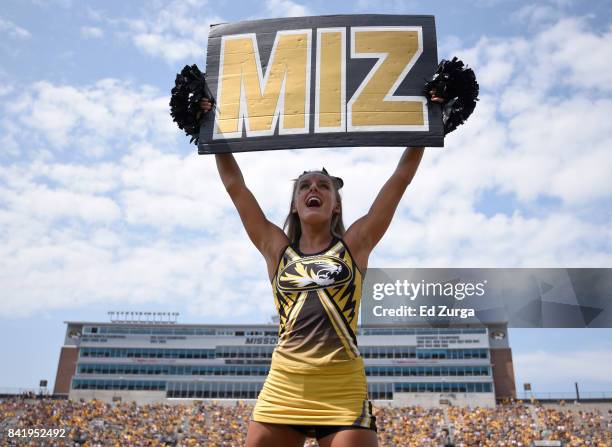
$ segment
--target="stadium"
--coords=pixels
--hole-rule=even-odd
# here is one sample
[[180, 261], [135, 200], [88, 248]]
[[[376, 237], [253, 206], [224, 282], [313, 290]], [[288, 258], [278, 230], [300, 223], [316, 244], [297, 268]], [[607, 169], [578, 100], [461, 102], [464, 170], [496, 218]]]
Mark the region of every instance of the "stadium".
[[[127, 400], [144, 403], [181, 399], [255, 399], [268, 373], [273, 350], [277, 342], [277, 325], [273, 323], [261, 325], [193, 325], [177, 324], [175, 320], [133, 312], [125, 313], [114, 312], [111, 323], [66, 321], [66, 335], [60, 356], [53, 394], [77, 399]], [[516, 397], [511, 352], [504, 326], [435, 328], [426, 327], [392, 328], [361, 326], [357, 335], [361, 353], [365, 362], [370, 399], [394, 406], [417, 404], [426, 407], [437, 407], [442, 402], [452, 405], [493, 407], [496, 401]]]
[[[31, 445], [41, 445], [230, 446], [243, 445], [255, 400], [265, 379], [277, 337], [277, 323], [245, 325], [178, 324], [178, 313], [110, 312], [110, 322], [68, 321], [52, 394], [3, 395], [0, 399], [0, 440], [2, 445]], [[365, 363], [368, 387], [379, 429], [378, 438], [381, 446], [585, 446], [608, 447], [612, 434], [612, 407], [609, 400], [569, 402], [558, 399], [546, 401], [517, 399], [509, 337], [505, 325], [491, 325], [486, 327], [359, 327], [358, 342]], [[41, 435], [43, 429], [53, 430], [52, 442]], [[315, 439], [307, 439], [305, 446], [317, 446]]]

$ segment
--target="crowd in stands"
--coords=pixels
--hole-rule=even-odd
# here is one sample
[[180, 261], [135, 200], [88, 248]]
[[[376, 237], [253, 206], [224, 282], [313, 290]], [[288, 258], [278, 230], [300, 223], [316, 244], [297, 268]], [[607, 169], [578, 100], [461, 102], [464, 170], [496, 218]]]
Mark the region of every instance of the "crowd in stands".
[[[248, 423], [252, 412], [252, 405], [240, 402], [228, 405], [215, 402], [198, 402], [186, 404], [159, 404], [137, 405], [133, 403], [117, 402], [110, 404], [95, 400], [86, 402], [45, 399], [6, 398], [0, 400], [0, 446], [84, 446], [88, 447], [159, 446], [181, 446], [232, 447], [244, 445]], [[597, 447], [612, 447], [612, 410], [585, 409], [575, 406], [549, 407], [512, 402], [495, 408], [472, 408], [448, 407], [429, 409], [414, 406], [400, 408], [378, 407], [374, 410], [379, 430], [379, 446], [436, 447], [453, 445], [457, 447], [505, 447], [532, 446], [535, 440], [559, 440], [564, 447], [592, 446]], [[65, 429], [64, 437], [33, 437], [15, 436], [15, 430], [35, 429]], [[318, 445], [314, 439], [308, 439], [305, 445], [309, 447]], [[8, 436], [11, 429], [14, 436]]]
[[589, 411], [573, 408], [558, 408], [533, 405], [512, 404], [498, 406], [494, 409], [477, 408], [471, 409], [452, 407], [448, 408], [448, 418], [454, 429], [454, 441], [457, 446], [493, 446], [498, 447], [531, 446], [535, 440], [560, 441], [563, 447], [580, 447], [585, 446], [612, 447], [612, 411], [593, 410]]

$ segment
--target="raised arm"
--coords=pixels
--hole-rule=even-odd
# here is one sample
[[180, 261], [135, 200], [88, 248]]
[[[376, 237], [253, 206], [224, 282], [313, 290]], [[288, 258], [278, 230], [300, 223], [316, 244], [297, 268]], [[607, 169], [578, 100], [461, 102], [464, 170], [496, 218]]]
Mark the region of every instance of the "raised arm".
[[269, 276], [273, 275], [279, 260], [280, 250], [289, 243], [284, 231], [267, 219], [251, 191], [247, 188], [241, 171], [232, 153], [215, 155], [218, 171], [224, 186], [235, 206], [239, 214], [244, 227], [250, 239], [265, 258], [268, 268]]
[[416, 148], [406, 148], [394, 172], [383, 186], [366, 215], [354, 222], [348, 229], [344, 238], [360, 268], [366, 268], [368, 257], [372, 250], [380, 240], [388, 228], [399, 203], [407, 187], [411, 182], [415, 175], [421, 160], [424, 150], [423, 146]]
[[[289, 243], [288, 239], [282, 230], [267, 219], [251, 191], [247, 188], [241, 171], [232, 153], [226, 154], [215, 154], [217, 168], [223, 184], [238, 212], [244, 227], [250, 239], [266, 260], [268, 271], [270, 278], [274, 273], [283, 247]], [[200, 105], [204, 114], [211, 110], [211, 103], [205, 99]]]

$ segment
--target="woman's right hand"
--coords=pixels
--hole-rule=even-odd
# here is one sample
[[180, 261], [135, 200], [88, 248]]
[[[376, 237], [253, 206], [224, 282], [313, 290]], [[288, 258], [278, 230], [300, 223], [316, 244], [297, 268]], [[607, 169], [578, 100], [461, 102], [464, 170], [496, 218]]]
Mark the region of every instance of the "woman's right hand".
[[209, 99], [205, 98], [200, 102], [200, 108], [203, 113], [208, 113], [212, 108], [212, 104]]
[[437, 94], [436, 90], [432, 90], [430, 91], [429, 92], [431, 101], [433, 102], [442, 103], [444, 102], [444, 98], [440, 97], [437, 96]]

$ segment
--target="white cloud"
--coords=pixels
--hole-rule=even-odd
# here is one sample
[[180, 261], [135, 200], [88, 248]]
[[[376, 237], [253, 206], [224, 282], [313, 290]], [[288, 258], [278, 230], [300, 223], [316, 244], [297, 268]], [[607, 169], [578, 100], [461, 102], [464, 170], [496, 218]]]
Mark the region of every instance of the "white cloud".
[[63, 189], [51, 189], [41, 185], [36, 185], [25, 191], [2, 190], [3, 199], [13, 211], [24, 213], [38, 219], [53, 221], [66, 218], [76, 218], [88, 222], [111, 222], [119, 218], [120, 212], [118, 207], [113, 200], [108, 198], [89, 194], [81, 194]]
[[223, 221], [224, 213], [233, 212], [226, 193], [219, 180], [212, 155], [203, 157], [192, 154], [185, 156], [164, 153], [148, 148], [142, 148], [130, 156], [123, 159], [121, 170], [122, 189], [121, 198], [128, 222], [134, 224], [151, 225], [165, 231], [173, 230], [179, 227], [195, 229], [215, 233], [220, 221]]
[[205, 3], [194, 1], [181, 1], [177, 0], [156, 9], [152, 14], [148, 14], [142, 19], [107, 19], [108, 22], [118, 27], [120, 35], [125, 35], [139, 48], [149, 55], [162, 58], [173, 65], [179, 61], [183, 61], [189, 64], [197, 63], [203, 65], [204, 60], [209, 28], [211, 24], [223, 23], [223, 19], [214, 14], [208, 14], [209, 9]]
[[456, 35], [447, 35], [444, 37], [440, 36], [438, 42], [438, 57], [440, 60], [445, 59], [449, 59], [453, 58], [449, 55], [452, 55], [459, 49], [463, 47], [463, 41]]
[[0, 33], [6, 33], [10, 38], [17, 39], [27, 39], [31, 37], [31, 33], [27, 30], [23, 28], [8, 20], [4, 19], [0, 17]]
[[73, 0], [32, 0], [32, 3], [41, 8], [49, 9], [53, 9], [58, 7], [66, 9], [70, 8], [74, 6]]
[[[14, 157], [0, 166], [0, 289], [10, 291], [9, 299], [0, 301], [0, 313], [34, 313], [45, 307], [56, 309], [102, 303], [181, 303], [195, 315], [222, 316], [242, 315], [265, 320], [273, 308], [263, 260], [247, 237], [217, 174], [213, 156], [196, 156], [192, 146], [185, 155], [185, 138], [171, 121], [168, 111], [168, 93], [108, 78], [83, 87], [40, 82], [26, 88], [25, 93], [4, 104], [1, 139], [4, 157]], [[603, 266], [611, 263], [612, 230], [591, 220], [587, 211], [611, 200], [608, 166], [612, 165], [612, 131], [607, 122], [612, 110], [606, 73], [590, 73], [589, 67], [599, 70], [601, 63], [590, 56], [579, 58], [575, 54], [592, 44], [608, 52], [609, 35], [591, 30], [583, 20], [563, 20], [543, 29], [532, 39], [482, 39], [472, 48], [459, 50], [459, 55], [476, 70], [482, 89], [481, 100], [469, 122], [447, 137], [446, 148], [428, 148], [421, 168], [402, 203], [392, 226], [370, 261], [370, 266], [461, 266], [482, 267]], [[401, 155], [399, 148], [359, 148], [338, 150], [316, 149], [236, 154], [247, 183], [270, 219], [281, 225], [290, 203], [291, 180], [304, 170], [325, 168], [344, 179], [344, 210], [347, 224], [364, 214]], [[477, 207], [484, 194], [494, 192], [513, 199], [510, 212], [484, 212]], [[184, 11], [152, 34], [186, 40], [177, 30], [194, 25]], [[146, 35], [162, 17], [161, 12], [150, 22], [131, 22], [133, 34]], [[549, 211], [539, 209], [542, 196], [556, 201]], [[554, 43], [560, 35], [573, 43], [567, 47]]]
[[[211, 25], [223, 23], [226, 21], [220, 16], [212, 12], [208, 4], [195, 1], [180, 1], [176, 0], [157, 8], [151, 13], [137, 19], [110, 18], [98, 11], [90, 11], [90, 15], [97, 20], [103, 20], [116, 27], [118, 35], [126, 37], [132, 41], [134, 45], [149, 55], [162, 58], [173, 66], [180, 62], [190, 64], [196, 63], [202, 68], [205, 64], [206, 50], [209, 30]], [[276, 17], [284, 17], [307, 16], [311, 14], [309, 8], [291, 0], [267, 0], [264, 4], [266, 11]]]
[[[78, 87], [67, 85], [56, 85], [46, 81], [36, 82], [23, 94], [13, 101], [5, 104], [6, 115], [1, 122], [7, 131], [5, 138], [22, 139], [24, 134], [28, 136], [28, 143], [23, 148], [31, 146], [33, 137], [35, 142], [55, 152], [65, 154], [70, 151], [74, 157], [86, 157], [98, 158], [110, 154], [114, 145], [120, 142], [122, 151], [135, 142], [149, 141], [169, 144], [177, 137], [177, 130], [172, 121], [169, 113], [168, 96], [160, 94], [159, 90], [147, 85], [139, 86], [113, 79], [103, 79], [90, 86]], [[19, 125], [15, 126], [15, 119]]]
[[13, 86], [7, 83], [2, 82], [1, 78], [0, 80], [0, 97], [3, 96], [4, 96], [12, 92], [14, 88]]
[[[448, 137], [449, 153], [436, 157], [433, 161], [445, 167], [442, 184], [428, 185], [438, 190], [448, 186], [446, 182], [450, 175], [461, 177], [460, 187], [493, 188], [516, 195], [524, 202], [532, 201], [543, 195], [557, 197], [569, 205], [576, 205], [610, 197], [612, 190], [605, 180], [612, 155], [604, 149], [612, 144], [612, 133], [607, 123], [607, 116], [612, 110], [612, 100], [608, 97], [609, 81], [601, 82], [610, 74], [600, 74], [599, 61], [590, 62], [588, 58], [568, 58], [564, 56], [568, 50], [548, 43], [564, 29], [566, 39], [593, 42], [604, 52], [612, 52], [612, 42], [608, 34], [598, 34], [588, 28], [584, 22], [573, 20], [563, 20], [550, 28], [546, 28], [530, 42], [523, 39], [497, 40], [481, 39], [475, 47], [459, 53], [463, 60], [474, 66], [481, 86], [481, 100], [468, 124]], [[473, 167], [480, 168], [485, 180], [474, 177]], [[586, 170], [588, 175], [573, 175]]]
[[376, 267], [594, 267], [610, 264], [611, 257], [604, 247], [611, 237], [600, 231], [600, 226], [587, 223], [568, 213], [555, 213], [543, 218], [528, 218], [517, 212], [511, 216], [498, 214], [488, 218], [483, 214], [467, 210], [460, 211], [446, 205], [460, 197], [453, 195], [442, 203], [440, 210], [423, 220], [397, 216], [369, 265]]
[[607, 56], [602, 55], [612, 55], [612, 29], [608, 28], [604, 33], [598, 33], [591, 30], [587, 21], [583, 19], [563, 19], [538, 36], [535, 50], [541, 54], [540, 69], [550, 65], [560, 74], [559, 79], [562, 83], [578, 88], [590, 88], [608, 93], [612, 93], [612, 75], [606, 62]]
[[473, 48], [460, 50], [458, 55], [470, 65], [476, 68], [481, 86], [490, 89], [495, 89], [512, 81], [513, 86], [519, 86], [531, 92], [537, 92], [541, 95], [553, 93], [563, 87], [569, 87], [577, 89], [593, 89], [609, 93], [612, 89], [612, 74], [607, 70], [606, 58], [601, 54], [612, 54], [612, 30], [598, 32], [591, 27], [585, 18], [564, 18], [550, 26], [544, 27], [531, 40], [522, 37], [505, 39], [482, 37]]
[[274, 17], [295, 17], [306, 16], [310, 15], [310, 11], [307, 7], [293, 1], [289, 0], [266, 0], [265, 3], [266, 8], [271, 15], [272, 13]]
[[545, 25], [560, 19], [564, 16], [563, 9], [552, 5], [541, 3], [533, 4], [523, 6], [517, 11], [510, 16], [515, 22], [523, 24], [527, 23], [529, 26], [533, 27]]
[[83, 165], [56, 163], [54, 164], [34, 164], [32, 167], [32, 174], [38, 176], [43, 176], [50, 181], [76, 192], [83, 193], [100, 194], [109, 193], [119, 187], [119, 177], [120, 171], [118, 165], [111, 163], [101, 163], [94, 165]]
[[[0, 315], [22, 316], [45, 310], [86, 307], [91, 304], [104, 302], [109, 307], [120, 304], [125, 306], [169, 302], [177, 307], [188, 308], [198, 315], [216, 318], [227, 316], [237, 317], [250, 315], [255, 308], [267, 315], [271, 314], [272, 302], [265, 302], [253, 290], [270, 293], [265, 280], [265, 271], [256, 251], [248, 246], [245, 239], [228, 232], [221, 236], [222, 244], [195, 236], [188, 243], [174, 242], [168, 236], [159, 239], [147, 237], [135, 244], [126, 232], [99, 229], [90, 236], [69, 228], [19, 248], [3, 246], [0, 250], [0, 283], [10, 292], [0, 306]], [[236, 282], [234, 287], [228, 287], [227, 278], [239, 276], [245, 280]], [[232, 254], [232, 263], [227, 263], [228, 253]], [[0, 223], [3, 216], [0, 210]]]
[[204, 206], [199, 200], [175, 195], [157, 193], [156, 195], [140, 189], [132, 191], [128, 191], [122, 194], [122, 199], [126, 212], [126, 221], [131, 224], [151, 225], [162, 230], [171, 231], [178, 227], [198, 229], [205, 231], [214, 228], [220, 219], [220, 210]]
[[161, 56], [172, 63], [190, 58], [199, 60], [202, 58], [204, 51], [203, 43], [198, 44], [195, 42], [183, 39], [173, 39], [167, 35], [152, 33], [140, 33], [134, 36], [134, 41], [136, 45], [148, 53], [157, 56]]
[[389, 11], [400, 14], [401, 13], [406, 14], [419, 9], [420, 5], [418, 1], [414, 0], [357, 0], [355, 9], [370, 12], [373, 10], [378, 11], [383, 11], [387, 12]]
[[87, 26], [82, 26], [80, 32], [81, 30], [81, 35], [85, 38], [97, 39], [105, 37], [104, 36], [104, 32], [101, 28], [97, 27]]

